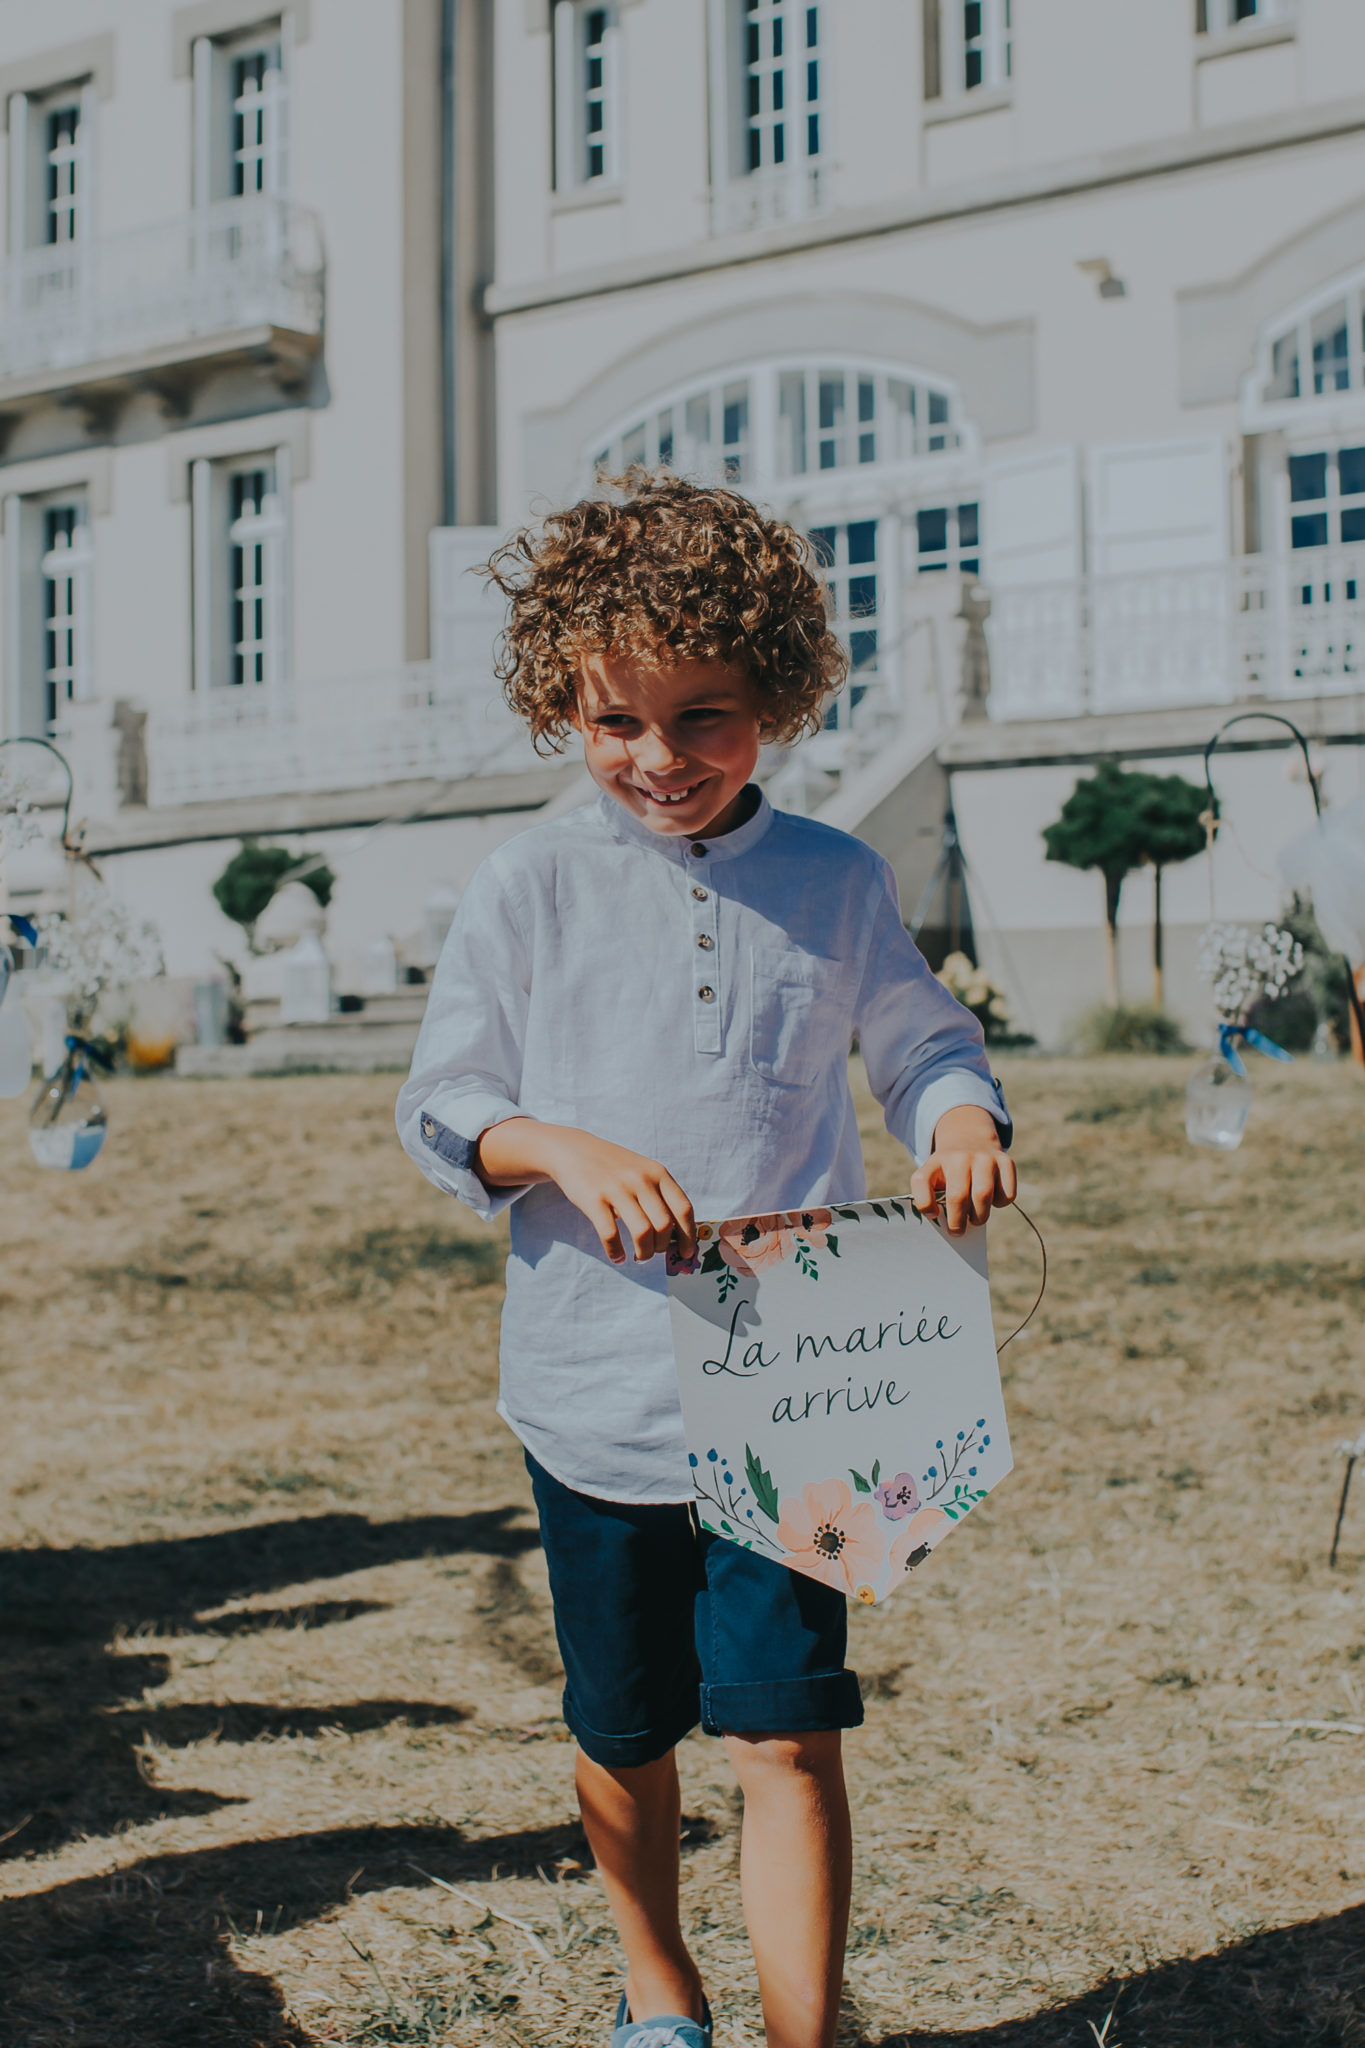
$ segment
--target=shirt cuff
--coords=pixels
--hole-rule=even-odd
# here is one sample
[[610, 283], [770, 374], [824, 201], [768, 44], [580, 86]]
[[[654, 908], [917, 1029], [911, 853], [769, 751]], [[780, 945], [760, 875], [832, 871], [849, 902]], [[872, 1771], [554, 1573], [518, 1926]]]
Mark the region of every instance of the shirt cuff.
[[937, 1076], [925, 1089], [916, 1106], [914, 1125], [914, 1151], [917, 1161], [922, 1163], [931, 1153], [936, 1122], [948, 1111], [959, 1106], [976, 1106], [988, 1111], [999, 1126], [1002, 1146], [1007, 1149], [1012, 1142], [1013, 1128], [999, 1084], [967, 1069], [952, 1069]]
[[433, 1182], [466, 1203], [483, 1220], [492, 1220], [529, 1189], [533, 1183], [489, 1188], [477, 1168], [478, 1142], [484, 1132], [499, 1123], [525, 1114], [518, 1106], [494, 1095], [468, 1095], [439, 1091], [417, 1112], [414, 1135], [421, 1152], [419, 1163]]

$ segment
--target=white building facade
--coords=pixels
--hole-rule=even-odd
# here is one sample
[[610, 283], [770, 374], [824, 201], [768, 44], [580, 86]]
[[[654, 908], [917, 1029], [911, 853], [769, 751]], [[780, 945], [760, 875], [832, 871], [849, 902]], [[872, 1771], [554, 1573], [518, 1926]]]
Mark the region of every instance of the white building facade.
[[[1051, 1043], [1104, 988], [1099, 882], [1044, 863], [1040, 834], [1087, 763], [1106, 754], [1199, 777], [1202, 746], [1225, 717], [1260, 706], [1290, 716], [1319, 744], [1329, 799], [1360, 790], [1365, 728], [1365, 7], [1352, 0], [691, 0], [313, 0], [270, 14], [234, 1], [70, 0], [55, 51], [50, 6], [11, 0], [0, 28], [9, 232], [0, 379], [5, 729], [68, 733], [112, 874], [203, 953], [208, 882], [242, 830], [307, 835], [337, 866], [336, 946], [416, 926], [422, 893], [563, 790], [509, 731], [489, 675], [493, 618], [466, 569], [503, 529], [633, 460], [729, 480], [811, 532], [856, 669], [823, 734], [773, 769], [777, 797], [867, 834], [897, 861], [909, 910], [931, 874], [950, 793], [972, 874], [978, 943], [1026, 1026]], [[1311, 815], [1274, 727], [1239, 726], [1217, 774], [1229, 821], [1212, 880], [1218, 914], [1257, 916], [1275, 909], [1274, 850]], [[1199, 861], [1167, 877], [1170, 1002], [1194, 1027], [1204, 1010], [1192, 963], [1211, 878]], [[1150, 884], [1125, 890], [1125, 994], [1144, 997]], [[138, 786], [134, 727], [145, 710], [145, 789]]]

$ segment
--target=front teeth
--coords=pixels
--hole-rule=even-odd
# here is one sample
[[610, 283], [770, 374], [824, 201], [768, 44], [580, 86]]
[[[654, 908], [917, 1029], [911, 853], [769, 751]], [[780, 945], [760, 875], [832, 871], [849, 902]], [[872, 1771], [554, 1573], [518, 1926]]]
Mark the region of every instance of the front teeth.
[[672, 794], [659, 792], [647, 791], [645, 793], [651, 801], [664, 804], [678, 804], [694, 794], [696, 785], [686, 789]]

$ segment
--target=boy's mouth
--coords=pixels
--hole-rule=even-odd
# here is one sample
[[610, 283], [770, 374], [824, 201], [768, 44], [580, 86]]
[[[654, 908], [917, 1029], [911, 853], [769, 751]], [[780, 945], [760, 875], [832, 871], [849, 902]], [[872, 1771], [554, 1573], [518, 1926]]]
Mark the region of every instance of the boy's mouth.
[[682, 804], [697, 794], [704, 785], [702, 781], [698, 781], [677, 790], [656, 790], [637, 784], [630, 785], [639, 796], [664, 808]]

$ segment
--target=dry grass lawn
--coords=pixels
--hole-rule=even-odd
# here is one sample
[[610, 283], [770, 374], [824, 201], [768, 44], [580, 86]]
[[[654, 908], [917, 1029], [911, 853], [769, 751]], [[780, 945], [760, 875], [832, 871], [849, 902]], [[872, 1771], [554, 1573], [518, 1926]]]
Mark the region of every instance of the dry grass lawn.
[[[0, 1738], [0, 2040], [9, 2048], [251, 2048], [251, 2044], [603, 2044], [621, 1967], [576, 1819], [542, 1563], [517, 1448], [492, 1413], [500, 1247], [422, 1182], [396, 1149], [383, 1076], [116, 1084], [107, 1153], [85, 1176], [42, 1175], [29, 1165], [20, 1105], [0, 1105], [4, 1459]], [[1362, 1077], [1341, 1067], [1256, 1068], [1257, 1106], [1243, 1151], [1226, 1159], [1188, 1149], [1180, 1129], [1183, 1062], [1007, 1063], [1027, 1196], [1052, 1253], [1052, 1288], [1033, 1329], [1005, 1354], [1017, 1472], [903, 1593], [851, 1622], [869, 1723], [848, 1745], [860, 1846], [844, 2040], [913, 2048], [1339, 2048], [1365, 2042], [1365, 1616], [1365, 1486], [1349, 1512], [1338, 1570], [1325, 1568], [1344, 1436], [1363, 1425]], [[738, 1903], [736, 1801], [719, 1744], [696, 1735], [683, 1746], [686, 1915], [728, 2047], [762, 2039]], [[1002, 1330], [1031, 1298], [1036, 1253], [1022, 1224], [1003, 1218], [992, 1238]], [[907, 1168], [867, 1116], [873, 1187], [903, 1188]]]

